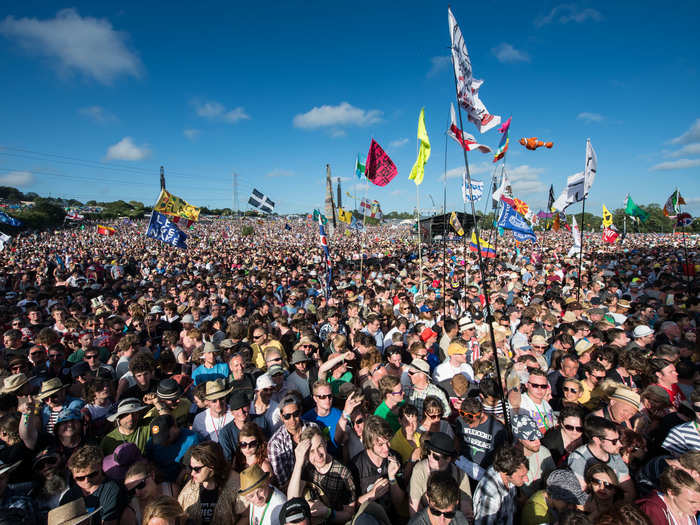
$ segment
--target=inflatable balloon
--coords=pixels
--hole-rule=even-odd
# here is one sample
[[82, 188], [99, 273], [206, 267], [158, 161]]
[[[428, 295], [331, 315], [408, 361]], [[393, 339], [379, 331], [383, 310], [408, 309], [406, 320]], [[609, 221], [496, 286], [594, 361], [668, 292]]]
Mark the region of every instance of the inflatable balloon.
[[519, 142], [529, 150], [533, 151], [540, 147], [545, 147], [550, 150], [553, 146], [553, 142], [545, 142], [540, 140], [536, 137], [532, 137], [528, 138], [521, 138]]

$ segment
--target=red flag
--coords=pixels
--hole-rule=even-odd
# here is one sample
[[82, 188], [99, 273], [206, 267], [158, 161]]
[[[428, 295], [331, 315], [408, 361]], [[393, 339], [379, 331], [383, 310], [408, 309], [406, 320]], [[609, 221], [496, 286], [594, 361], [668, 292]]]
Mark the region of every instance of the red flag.
[[483, 153], [489, 153], [492, 151], [490, 147], [477, 143], [476, 139], [471, 134], [463, 132], [457, 125], [455, 113], [453, 105], [451, 103], [451, 122], [450, 127], [447, 131], [448, 136], [462, 145], [463, 148], [467, 151], [471, 151], [477, 149]]
[[603, 230], [602, 237], [603, 241], [611, 244], [615, 242], [619, 235], [618, 232], [610, 228], [606, 228]]
[[376, 141], [372, 139], [371, 144], [367, 158], [365, 168], [365, 176], [374, 184], [382, 187], [387, 185], [397, 174], [397, 169], [393, 162]]
[[116, 232], [115, 228], [106, 226], [98, 225], [97, 228], [97, 233], [101, 235], [113, 236]]

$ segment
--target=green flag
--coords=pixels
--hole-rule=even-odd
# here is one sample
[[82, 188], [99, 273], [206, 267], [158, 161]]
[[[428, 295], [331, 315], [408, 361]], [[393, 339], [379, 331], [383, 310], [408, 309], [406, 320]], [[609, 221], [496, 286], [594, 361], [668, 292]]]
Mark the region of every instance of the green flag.
[[630, 196], [628, 194], [627, 199], [625, 213], [630, 216], [640, 218], [642, 222], [646, 222], [648, 218], [649, 214], [635, 204]]
[[319, 216], [321, 224], [325, 225], [327, 223], [327, 219], [325, 215], [320, 213], [318, 210], [314, 209], [313, 214], [313, 218], [314, 222], [319, 222]]
[[360, 179], [361, 179], [365, 172], [365, 165], [361, 163], [359, 154], [358, 154], [356, 159], [355, 170], [355, 174], [359, 180]]

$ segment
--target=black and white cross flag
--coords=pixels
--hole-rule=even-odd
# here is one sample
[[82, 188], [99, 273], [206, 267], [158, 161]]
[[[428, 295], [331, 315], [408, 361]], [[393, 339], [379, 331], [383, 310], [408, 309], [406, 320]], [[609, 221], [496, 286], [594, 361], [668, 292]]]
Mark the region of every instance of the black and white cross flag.
[[275, 204], [271, 199], [254, 188], [248, 202], [251, 205], [264, 211], [269, 213], [274, 210]]

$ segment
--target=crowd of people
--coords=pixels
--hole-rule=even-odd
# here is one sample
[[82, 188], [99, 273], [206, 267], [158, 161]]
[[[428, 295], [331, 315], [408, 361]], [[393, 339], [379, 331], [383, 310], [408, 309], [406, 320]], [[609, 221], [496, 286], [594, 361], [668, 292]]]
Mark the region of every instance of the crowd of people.
[[482, 260], [458, 237], [444, 246], [423, 241], [420, 258], [410, 228], [381, 226], [330, 236], [332, 284], [327, 288], [327, 267], [314, 224], [306, 221], [219, 221], [195, 224], [184, 251], [145, 237], [146, 222], [118, 222], [115, 236], [100, 236], [91, 228], [22, 233], [0, 252], [0, 372], [0, 524], [239, 525], [380, 525], [697, 524], [700, 507], [700, 379], [695, 328], [700, 314], [694, 264], [699, 262], [696, 238], [683, 245], [677, 235], [635, 234], [612, 246], [592, 235], [585, 240], [581, 268], [577, 254], [569, 258], [569, 234], [541, 232], [537, 243], [517, 244], [508, 233], [498, 241], [497, 257]]

